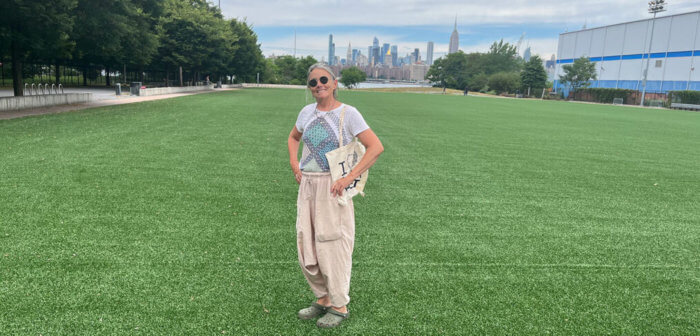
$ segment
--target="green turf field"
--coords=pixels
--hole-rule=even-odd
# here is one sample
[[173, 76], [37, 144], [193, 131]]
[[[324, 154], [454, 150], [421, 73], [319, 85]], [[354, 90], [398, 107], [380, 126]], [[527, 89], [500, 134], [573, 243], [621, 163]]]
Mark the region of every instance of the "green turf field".
[[159, 334], [165, 335], [424, 334], [692, 335], [700, 331], [700, 113], [560, 102], [395, 93], [341, 92], [341, 100], [358, 107], [383, 142], [385, 151], [371, 171], [365, 199], [356, 199], [357, 228], [349, 319], [337, 330], [319, 331], [313, 321], [299, 321], [294, 314], [313, 300], [297, 263], [295, 240], [296, 184], [289, 168], [285, 141], [306, 98], [301, 90], [246, 89], [12, 120], [0, 121], [0, 335], [60, 335]]

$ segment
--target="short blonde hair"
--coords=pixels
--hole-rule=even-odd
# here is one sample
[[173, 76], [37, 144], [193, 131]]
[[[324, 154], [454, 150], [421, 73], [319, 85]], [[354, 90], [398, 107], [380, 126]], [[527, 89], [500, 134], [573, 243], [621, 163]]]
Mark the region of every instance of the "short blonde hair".
[[[316, 69], [321, 69], [327, 72], [331, 75], [331, 80], [335, 81], [336, 79], [335, 73], [333, 71], [326, 63], [319, 62], [310, 66], [307, 72], [307, 79], [311, 72]], [[333, 91], [334, 98], [337, 98], [338, 94], [337, 95], [338, 88], [337, 84], [336, 87]]]

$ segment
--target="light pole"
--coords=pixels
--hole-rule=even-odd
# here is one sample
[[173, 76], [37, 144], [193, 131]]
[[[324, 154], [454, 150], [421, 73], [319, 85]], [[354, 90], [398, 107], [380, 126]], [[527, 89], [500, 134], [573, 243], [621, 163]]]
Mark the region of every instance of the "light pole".
[[643, 86], [641, 99], [640, 106], [644, 106], [647, 78], [651, 51], [651, 47], [653, 39], [654, 28], [655, 22], [655, 18], [658, 12], [664, 11], [665, 0], [653, 0], [648, 2], [649, 6], [648, 12], [653, 14], [651, 35], [650, 38], [649, 45], [646, 56], [646, 63], [645, 70], [643, 74], [643, 79], [642, 86]]

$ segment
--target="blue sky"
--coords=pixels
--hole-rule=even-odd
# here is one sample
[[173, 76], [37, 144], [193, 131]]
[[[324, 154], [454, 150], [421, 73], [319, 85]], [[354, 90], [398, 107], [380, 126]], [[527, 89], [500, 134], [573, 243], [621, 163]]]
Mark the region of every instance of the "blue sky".
[[[500, 39], [515, 44], [525, 32], [521, 50], [530, 45], [533, 53], [548, 58], [556, 52], [558, 35], [563, 32], [581, 29], [585, 24], [587, 28], [649, 18], [647, 11], [647, 1], [633, 0], [593, 0], [583, 1], [561, 0], [557, 1], [491, 0], [487, 2], [442, 0], [389, 0], [379, 1], [357, 0], [352, 1], [332, 0], [268, 0], [249, 1], [221, 0], [222, 11], [226, 17], [244, 19], [253, 26], [265, 56], [290, 54], [294, 53], [294, 30], [296, 34], [297, 56], [311, 55], [320, 60], [328, 56], [328, 35], [333, 33], [336, 46], [336, 55], [344, 59], [348, 43], [365, 54], [375, 35], [381, 44], [388, 43], [399, 46], [399, 55], [404, 56], [418, 47], [424, 59], [428, 40], [435, 42], [435, 58], [445, 55], [456, 16], [461, 48], [464, 52], [486, 51], [491, 43]], [[700, 3], [696, 0], [668, 0], [667, 11], [659, 15], [669, 15], [700, 10]]]

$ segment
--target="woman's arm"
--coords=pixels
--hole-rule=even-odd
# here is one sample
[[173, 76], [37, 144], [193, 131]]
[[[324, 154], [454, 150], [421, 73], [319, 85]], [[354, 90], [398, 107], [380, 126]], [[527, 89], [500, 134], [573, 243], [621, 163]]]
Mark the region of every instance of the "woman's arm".
[[298, 153], [300, 142], [302, 134], [297, 129], [295, 125], [290, 133], [288, 140], [289, 161], [297, 183], [300, 183], [302, 177], [301, 172], [299, 168]]
[[356, 135], [366, 148], [365, 154], [358, 164], [356, 165], [348, 175], [340, 179], [333, 184], [331, 188], [331, 195], [341, 195], [346, 187], [354, 180], [371, 167], [375, 163], [377, 159], [384, 150], [382, 143], [376, 135], [370, 128]]

